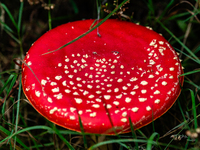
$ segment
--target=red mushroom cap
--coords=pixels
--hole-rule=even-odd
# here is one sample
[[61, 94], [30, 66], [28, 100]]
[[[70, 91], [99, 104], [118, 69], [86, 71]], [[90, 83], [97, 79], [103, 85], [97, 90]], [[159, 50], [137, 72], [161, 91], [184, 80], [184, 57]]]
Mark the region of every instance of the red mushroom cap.
[[44, 55], [43, 54], [57, 49], [87, 31], [95, 20], [84, 20], [68, 23], [60, 26], [46, 33], [34, 43], [28, 52], [24, 60], [26, 63], [22, 65], [23, 69], [22, 78], [23, 89], [26, 96], [37, 111], [49, 120], [59, 125], [72, 130], [80, 131], [79, 116], [80, 116], [84, 130], [86, 133], [113, 134], [113, 130], [109, 132], [113, 125], [118, 133], [130, 132], [129, 117], [135, 129], [140, 128], [156, 119], [166, 112], [173, 104], [180, 93], [183, 82], [183, 77], [178, 77], [183, 73], [180, 61], [176, 53], [169, 43], [162, 36], [148, 28], [136, 24], [123, 21], [112, 20], [108, 20], [99, 27], [101, 38], [97, 35], [96, 31], [93, 31], [77, 41], [55, 52]]

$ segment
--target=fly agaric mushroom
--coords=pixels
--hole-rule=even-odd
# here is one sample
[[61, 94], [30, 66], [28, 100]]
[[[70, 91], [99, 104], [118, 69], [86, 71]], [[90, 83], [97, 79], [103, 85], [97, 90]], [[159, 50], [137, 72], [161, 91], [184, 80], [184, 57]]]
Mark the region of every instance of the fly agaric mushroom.
[[183, 72], [178, 56], [171, 46], [162, 36], [148, 28], [132, 23], [109, 19], [99, 27], [101, 38], [97, 34], [95, 30], [75, 42], [57, 51], [43, 55], [45, 53], [57, 49], [87, 31], [95, 20], [85, 20], [68, 23], [57, 27], [46, 33], [35, 42], [27, 53], [23, 63], [22, 81], [23, 89], [26, 96], [37, 111], [46, 118], [54, 123], [66, 128], [77, 131], [81, 131], [80, 126], [79, 115], [81, 119], [84, 131], [88, 133], [111, 134], [115, 133], [111, 129], [114, 127], [118, 133], [123, 133], [130, 132], [129, 117], [135, 130], [148, 124], [162, 115], [173, 105], [180, 93], [184, 78], [180, 76]]

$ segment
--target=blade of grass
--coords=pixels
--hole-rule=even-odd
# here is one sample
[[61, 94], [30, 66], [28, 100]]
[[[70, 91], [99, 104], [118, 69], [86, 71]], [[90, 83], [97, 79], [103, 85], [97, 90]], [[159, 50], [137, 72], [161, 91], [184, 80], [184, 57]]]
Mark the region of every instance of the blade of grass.
[[[184, 129], [185, 125], [188, 125], [188, 121], [186, 119], [185, 121], [181, 123], [175, 127], [169, 130], [165, 135], [168, 135], [172, 133], [179, 128], [181, 128], [181, 130], [177, 133], [180, 134], [185, 128]], [[174, 138], [170, 140], [170, 141], [166, 146], [164, 150], [168, 150], [169, 148], [170, 146], [171, 148], [171, 144], [174, 140]], [[182, 149], [181, 146], [180, 149]]]
[[119, 4], [117, 8], [116, 8], [109, 14], [96, 25], [92, 28], [86, 32], [79, 36], [73, 40], [62, 46], [55, 50], [52, 50], [46, 53], [42, 54], [43, 55], [44, 55], [55, 52], [61, 49], [74, 42], [78, 40], [94, 30], [102, 24], [109, 18], [121, 7], [129, 0], [123, 0], [123, 2]]
[[184, 150], [187, 150], [190, 143], [190, 137], [188, 137], [185, 145]]
[[[169, 131], [165, 134], [168, 135], [169, 135], [169, 134], [174, 132], [174, 131], [180, 127], [185, 125], [188, 124], [188, 121], [184, 122], [183, 122]], [[166, 146], [164, 150], [168, 150], [170, 146], [171, 148], [172, 146], [172, 144], [171, 144], [174, 140], [174, 138], [172, 138], [169, 143], [164, 146]], [[182, 132], [184, 132], [182, 131], [186, 128], [182, 127], [177, 134], [178, 135], [182, 134], [180, 133]], [[182, 147], [177, 148], [180, 149], [182, 149]]]
[[[19, 83], [18, 96], [17, 109], [15, 118], [16, 118], [15, 122], [16, 120], [15, 125], [15, 132], [17, 132], [18, 127], [18, 123], [19, 119], [18, 121], [19, 117], [19, 109], [20, 105], [21, 91], [21, 86], [22, 88], [21, 81], [21, 77], [20, 75]], [[16, 142], [16, 138], [17, 138], [15, 135], [14, 142], [14, 148], [15, 150]]]
[[7, 8], [5, 4], [1, 3], [0, 4], [6, 12], [8, 15], [13, 24], [16, 28], [18, 31], [18, 27], [14, 19], [14, 18], [8, 8]]
[[[7, 91], [6, 92], [6, 97], [4, 99], [2, 110], [2, 114], [5, 114], [3, 113], [5, 112], [5, 108], [6, 104], [5, 102], [7, 98], [7, 96], [10, 92], [15, 83], [17, 79], [18, 74], [17, 76], [17, 74], [12, 74], [14, 75], [10, 75], [10, 76], [3, 88], [1, 89], [0, 93], [1, 95], [1, 93], [6, 87], [10, 82], [10, 85]], [[4, 115], [3, 115], [3, 119], [4, 117]]]
[[[130, 116], [129, 118], [129, 122], [130, 126], [133, 139], [137, 139], [137, 137], [133, 126]], [[139, 146], [137, 142], [135, 142], [135, 149], [138, 150], [139, 150]]]
[[[7, 140], [8, 140], [21, 133], [26, 132], [33, 130], [43, 130], [52, 131], [53, 129], [49, 127], [45, 126], [34, 126], [32, 127], [28, 127], [21, 130], [19, 130], [16, 132], [12, 134], [11, 134], [2, 140], [0, 141], [0, 145], [1, 144]], [[0, 125], [0, 129], [3, 129], [1, 127]]]
[[199, 52], [200, 50], [200, 45], [199, 45], [194, 52], [195, 54]]
[[19, 44], [20, 44], [20, 40], [13, 35], [15, 34], [13, 34], [5, 29], [4, 29], [8, 35], [9, 35]]
[[[181, 106], [180, 101], [181, 100], [176, 101], [178, 102], [178, 105], [181, 113], [185, 123], [186, 121], [187, 123], [186, 117], [185, 119], [185, 115]], [[186, 124], [185, 124], [186, 126], [188, 125]]]
[[196, 73], [200, 72], [200, 69], [196, 70], [188, 72], [187, 72], [179, 76], [184, 76]]
[[136, 130], [140, 135], [146, 139], [147, 139], [147, 136], [139, 129], [137, 130]]
[[18, 18], [18, 29], [17, 27], [18, 38], [20, 42], [19, 41], [20, 48], [21, 56], [22, 60], [24, 56], [23, 53], [23, 48], [22, 43], [21, 32], [20, 34], [21, 30], [21, 27], [22, 15], [24, 2], [22, 0], [20, 3], [19, 15]]
[[78, 115], [79, 117], [79, 121], [81, 132], [83, 136], [83, 140], [85, 149], [87, 149], [88, 148], [87, 141], [84, 130], [83, 126], [80, 115]]
[[[191, 16], [187, 18], [184, 20], [182, 21], [187, 22], [188, 21], [193, 17], [195, 17], [195, 19], [197, 14], [198, 16], [199, 12], [195, 12], [197, 13], [190, 11], [189, 11], [191, 15]], [[195, 11], [195, 10], [194, 9], [194, 11]], [[197, 19], [198, 19], [198, 18], [197, 17]]]
[[191, 81], [189, 81], [185, 80], [184, 82], [192, 85], [199, 90], [200, 90], [200, 87]]
[[152, 108], [152, 121], [151, 123], [153, 130], [151, 131], [155, 132], [154, 117], [154, 113]]
[[36, 150], [39, 150], [38, 144], [36, 140], [37, 139], [31, 138], [32, 141]]
[[75, 0], [71, 0], [69, 1], [71, 4], [75, 14], [78, 14], [79, 10], [75, 2], [73, 1]]
[[[14, 25], [17, 30], [18, 38], [15, 37], [11, 32], [7, 32], [20, 46], [21, 57], [23, 58], [23, 51], [21, 38], [20, 34], [21, 24], [22, 18], [23, 8], [24, 2], [22, 1], [21, 0], [20, 5], [18, 18], [18, 22], [16, 24], [16, 20], [15, 22], [14, 18], [9, 10], [5, 4], [1, 3], [0, 4], [6, 12], [8, 15], [10, 19]], [[7, 29], [11, 29], [9, 28], [7, 27]]]
[[[68, 135], [70, 134], [77, 135], [81, 135], [81, 133], [69, 130], [60, 130], [58, 131], [62, 134]], [[50, 131], [47, 132], [51, 134], [55, 133], [56, 132], [52, 130]], [[87, 135], [91, 135], [93, 134], [89, 134], [85, 133]]]
[[10, 84], [9, 88], [7, 92], [7, 96], [16, 82], [18, 75], [16, 74], [15, 73]]
[[148, 4], [147, 5], [149, 9], [149, 13], [148, 14], [150, 20], [151, 18], [151, 16], [155, 16], [155, 11], [154, 6], [152, 0], [148, 0]]
[[155, 20], [171, 35], [182, 47], [184, 47], [185, 50], [193, 57], [194, 57], [197, 63], [200, 64], [200, 61], [196, 55], [186, 46], [173, 34], [170, 30], [165, 27], [163, 23], [162, 24], [159, 20]]
[[18, 35], [20, 35], [21, 24], [22, 18], [23, 9], [24, 3], [23, 1], [20, 1], [20, 6], [19, 10], [18, 23], [17, 25], [18, 29]]
[[174, 2], [174, 0], [171, 0], [167, 5], [164, 10], [159, 17], [159, 20], [161, 20], [168, 10], [169, 6], [170, 8]]
[[[159, 146], [159, 144], [155, 144], [154, 142], [156, 141], [153, 141], [156, 136], [158, 136], [157, 138], [157, 141], [159, 139], [159, 134], [157, 132], [155, 132], [150, 136], [150, 138], [147, 140], [147, 150], [151, 150], [152, 149], [152, 145], [154, 143], [154, 145], [158, 145]], [[156, 143], [157, 143], [157, 142]]]
[[[8, 136], [9, 135], [11, 135], [11, 132], [6, 129], [2, 126], [0, 124], [0, 131], [2, 132]], [[16, 140], [23, 148], [28, 149], [30, 149], [18, 138], [16, 138]], [[0, 134], [3, 135], [2, 133]]]
[[50, 123], [50, 124], [52, 128], [52, 130], [56, 131], [55, 132], [59, 137], [67, 146], [70, 150], [75, 150], [71, 144], [65, 139], [56, 127], [56, 126], [53, 125], [53, 123]]
[[12, 29], [6, 24], [4, 22], [0, 21], [0, 24], [3, 25], [4, 29], [5, 30], [11, 33], [14, 33]]
[[[121, 143], [122, 142], [123, 143], [132, 142], [136, 143], [134, 142], [141, 143], [147, 143], [147, 140], [135, 139], [112, 139], [114, 140], [105, 141], [98, 143], [90, 147], [88, 150], [92, 150], [103, 145], [117, 143]], [[154, 142], [156, 141], [152, 141], [152, 144], [156, 145], [160, 143]], [[128, 150], [128, 147], [124, 147], [127, 148]], [[150, 140], [149, 143], [151, 143]]]
[[198, 61], [186, 53], [176, 48], [174, 48], [174, 49], [183, 55], [184, 55], [188, 58], [185, 58], [184, 63], [189, 59], [193, 60], [194, 62], [198, 63]]
[[179, 18], [188, 16], [190, 13], [189, 12], [185, 12], [183, 13], [174, 15], [166, 19], [165, 22], [167, 22], [171, 20], [175, 20]]
[[[97, 8], [97, 25], [99, 22], [100, 17], [100, 13], [101, 7], [100, 0], [96, 0]], [[97, 34], [100, 38], [101, 36], [99, 32], [99, 27], [97, 27]], [[99, 6], [99, 4], [100, 4], [100, 5]]]
[[50, 6], [51, 4], [51, 0], [48, 1], [49, 5], [48, 14], [48, 18], [49, 30], [53, 29], [52, 28], [52, 23], [51, 14], [51, 10]]
[[11, 81], [14, 77], [14, 74], [11, 74], [7, 80], [2, 88], [1, 87], [0, 94], [4, 91], [2, 90], [5, 90], [7, 86]]
[[[54, 145], [54, 143], [52, 141], [51, 143], [48, 143], [41, 145], [38, 144], [38, 145], [28, 147], [31, 149], [42, 148], [44, 148], [44, 146], [47, 147], [51, 147], [48, 149], [51, 149]], [[39, 150], [40, 150], [41, 149], [39, 149]]]
[[0, 24], [3, 25], [4, 29], [5, 32], [9, 35], [19, 44], [20, 42], [20, 40], [14, 36], [14, 31], [7, 25], [3, 22], [0, 21]]
[[198, 125], [197, 120], [197, 116], [195, 103], [195, 99], [194, 92], [190, 89], [189, 89], [191, 97], [192, 103], [192, 109], [194, 120], [194, 128], [197, 129]]

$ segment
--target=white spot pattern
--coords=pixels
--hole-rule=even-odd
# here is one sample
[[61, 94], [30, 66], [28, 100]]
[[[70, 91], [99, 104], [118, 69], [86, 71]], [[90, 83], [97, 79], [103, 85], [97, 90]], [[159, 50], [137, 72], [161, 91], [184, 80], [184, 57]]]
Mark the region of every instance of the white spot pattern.
[[[101, 111], [107, 109], [111, 116], [113, 115], [120, 114], [120, 121], [124, 123], [128, 122], [126, 117], [130, 114], [138, 114], [142, 111], [150, 112], [150, 111], [154, 112], [154, 107], [148, 103], [152, 101], [155, 106], [162, 107], [161, 104], [168, 99], [163, 99], [163, 95], [171, 95], [175, 89], [170, 87], [172, 82], [173, 85], [178, 85], [177, 79], [178, 75], [174, 72], [178, 70], [179, 65], [177, 56], [173, 57], [174, 64], [169, 67], [164, 66], [162, 62], [158, 60], [166, 55], [167, 49], [171, 49], [170, 45], [166, 48], [167, 43], [153, 38], [149, 45], [151, 47], [145, 49], [144, 55], [146, 58], [138, 57], [142, 59], [135, 63], [134, 62], [129, 64], [121, 58], [126, 54], [124, 53], [113, 51], [109, 56], [103, 53], [90, 49], [91, 53], [86, 53], [88, 50], [83, 50], [77, 53], [69, 54], [68, 51], [65, 57], [60, 59], [61, 61], [54, 66], [55, 72], [51, 73], [55, 76], [49, 75], [49, 78], [38, 78], [41, 83], [42, 87], [44, 87], [44, 91], [40, 91], [33, 85], [26, 87], [26, 91], [34, 90], [35, 91], [34, 95], [40, 99], [46, 96], [48, 104], [55, 103], [65, 100], [69, 100], [73, 107], [65, 109], [47, 106], [50, 115], [58, 114], [62, 110], [66, 112], [61, 114], [71, 120], [77, 120], [77, 113], [80, 115], [87, 115], [92, 118], [99, 117]], [[35, 62], [28, 61], [27, 65], [33, 65]], [[162, 88], [165, 88], [167, 92], [162, 93]], [[63, 69], [63, 72], [56, 74], [59, 70]], [[106, 47], [110, 43], [102, 43]], [[99, 43], [96, 39], [93, 43]], [[50, 85], [50, 89], [45, 88]], [[67, 109], [71, 111], [66, 113]], [[75, 30], [74, 26], [70, 27]], [[84, 106], [79, 108], [78, 106]]]

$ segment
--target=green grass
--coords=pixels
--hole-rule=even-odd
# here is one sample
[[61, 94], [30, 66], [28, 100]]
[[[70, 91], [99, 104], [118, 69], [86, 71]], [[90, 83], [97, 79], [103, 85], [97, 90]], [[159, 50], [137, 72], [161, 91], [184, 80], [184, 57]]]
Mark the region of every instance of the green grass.
[[[95, 29], [109, 18], [117, 18], [133, 22], [138, 22], [142, 25], [147, 26], [151, 26], [157, 32], [163, 35], [180, 55], [184, 69], [184, 73], [185, 79], [181, 94], [176, 102], [170, 110], [160, 118], [146, 126], [136, 131], [131, 123], [131, 132], [126, 134], [110, 136], [91, 134], [84, 133], [83, 127], [80, 133], [64, 129], [48, 121], [35, 111], [23, 94], [21, 82], [21, 69], [14, 63], [13, 59], [17, 58], [15, 61], [22, 60], [32, 43], [44, 33], [50, 29], [67, 22], [82, 19], [97, 18], [97, 6], [100, 6], [102, 0], [97, 0], [98, 4], [92, 0], [84, 1], [78, 0], [62, 1], [64, 2], [49, 0], [44, 2], [50, 6], [52, 2], [56, 8], [47, 10], [42, 7], [42, 3], [31, 5], [26, 1], [22, 2], [18, 1], [7, 0], [0, 4], [0, 26], [1, 30], [0, 39], [0, 104], [1, 109], [0, 118], [0, 149], [5, 150], [27, 150], [55, 149], [58, 150], [64, 149], [78, 150], [91, 149], [100, 150], [135, 150], [152, 149], [159, 150], [176, 149], [184, 150], [188, 149], [195, 150], [200, 148], [200, 137], [193, 138], [187, 135], [186, 130], [196, 134], [199, 127], [199, 121], [200, 111], [199, 107], [200, 73], [200, 4], [199, 0], [184, 1], [180, 4], [178, 0], [159, 1], [147, 0], [137, 1], [132, 0], [130, 3], [123, 6], [126, 0], [116, 1], [117, 5], [113, 5], [113, 0], [109, 0], [104, 4], [106, 8], [111, 13], [105, 13], [102, 8], [100, 13], [102, 20], [97, 25], [92, 27], [92, 29], [62, 47], [67, 46]], [[119, 16], [119, 8], [122, 6], [128, 8], [122, 13], [130, 18], [130, 19]], [[78, 120], [82, 126], [81, 119]]]

